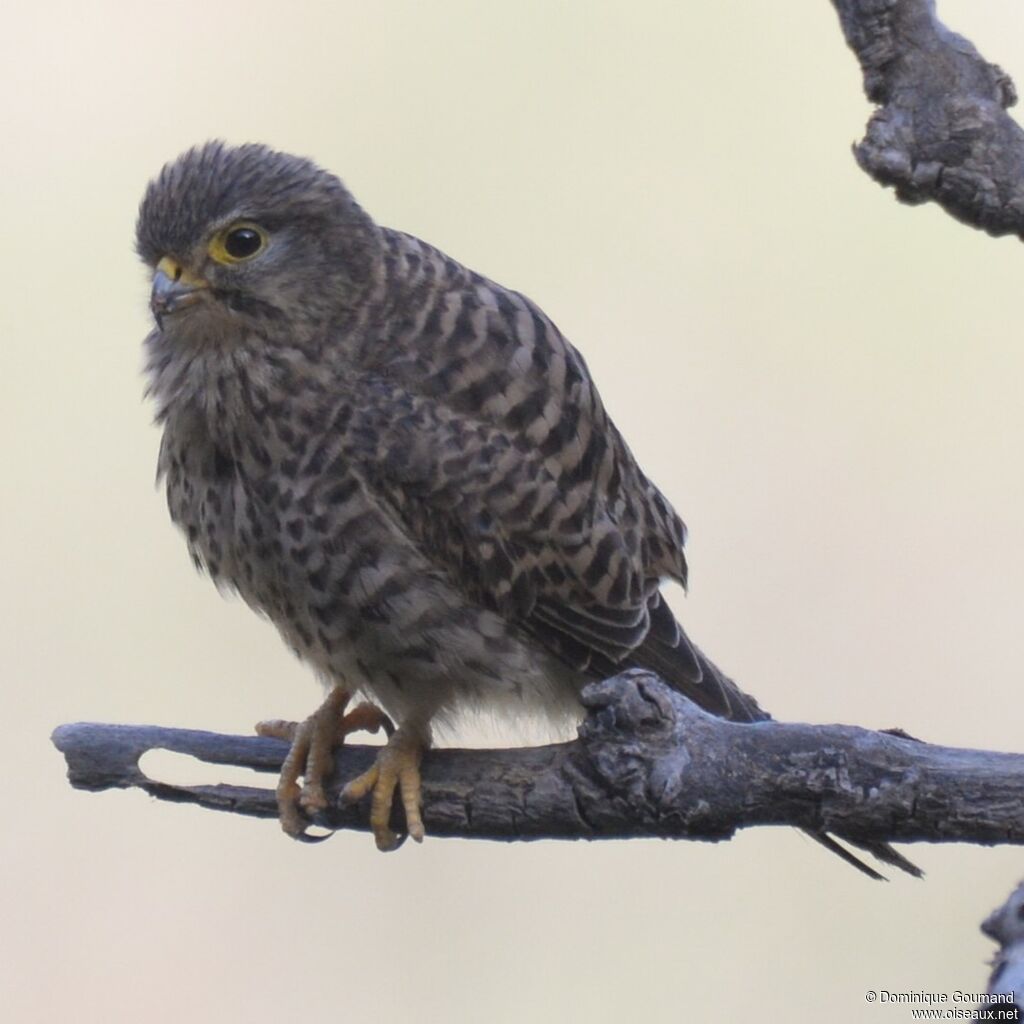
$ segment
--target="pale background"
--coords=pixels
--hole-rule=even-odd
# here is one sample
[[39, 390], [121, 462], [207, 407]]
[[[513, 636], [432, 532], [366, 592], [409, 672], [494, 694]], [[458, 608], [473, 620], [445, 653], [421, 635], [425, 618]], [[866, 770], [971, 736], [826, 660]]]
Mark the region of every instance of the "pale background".
[[[1020, 750], [1024, 551], [1022, 247], [965, 229], [934, 208], [904, 209], [857, 170], [849, 151], [869, 109], [830, 4], [541, 2], [178, 3], [8, 6], [0, 52], [3, 502], [3, 828], [0, 840], [0, 1006], [9, 1021], [172, 1022], [391, 1019], [446, 1021], [910, 1020], [909, 1010], [865, 1005], [865, 989], [979, 990], [991, 948], [977, 925], [1024, 874], [1020, 851], [918, 847], [908, 851], [929, 876], [873, 885], [790, 830], [759, 830], [718, 846], [660, 842], [514, 845], [434, 840], [381, 857], [365, 835], [341, 835], [315, 849], [288, 842], [273, 825], [154, 802], [139, 794], [72, 792], [47, 735], [57, 723], [85, 719], [247, 730], [258, 717], [307, 715], [321, 694], [269, 627], [195, 574], [152, 482], [158, 438], [142, 395], [139, 342], [147, 329], [147, 282], [131, 251], [135, 209], [147, 179], [186, 146], [213, 136], [265, 142], [311, 156], [340, 174], [379, 221], [411, 231], [538, 300], [585, 353], [611, 410], [641, 460], [691, 525], [692, 595], [679, 606], [690, 633], [779, 717], [903, 727], [930, 741]], [[1024, 11], [1018, 3], [946, 0], [941, 11], [990, 57], [1024, 80]]]

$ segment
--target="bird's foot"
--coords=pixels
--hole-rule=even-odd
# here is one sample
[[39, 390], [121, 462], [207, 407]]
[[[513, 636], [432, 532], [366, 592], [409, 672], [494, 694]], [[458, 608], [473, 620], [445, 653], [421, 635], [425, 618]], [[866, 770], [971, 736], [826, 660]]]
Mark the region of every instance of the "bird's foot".
[[378, 849], [385, 852], [395, 849], [401, 844], [399, 838], [390, 827], [391, 811], [396, 787], [399, 792], [405, 813], [407, 834], [418, 842], [422, 842], [424, 830], [421, 814], [421, 786], [420, 765], [423, 753], [429, 743], [419, 732], [402, 727], [391, 735], [386, 746], [381, 749], [373, 766], [345, 786], [341, 796], [343, 801], [354, 802], [372, 792], [370, 823]]
[[293, 838], [307, 838], [306, 829], [310, 818], [328, 806], [324, 785], [334, 768], [333, 750], [342, 743], [346, 735], [361, 730], [376, 732], [382, 727], [390, 737], [396, 730], [386, 714], [372, 704], [362, 703], [346, 714], [345, 710], [350, 699], [348, 692], [336, 686], [317, 711], [303, 722], [265, 721], [256, 724], [256, 734], [289, 740], [291, 747], [282, 767], [276, 795], [282, 829]]

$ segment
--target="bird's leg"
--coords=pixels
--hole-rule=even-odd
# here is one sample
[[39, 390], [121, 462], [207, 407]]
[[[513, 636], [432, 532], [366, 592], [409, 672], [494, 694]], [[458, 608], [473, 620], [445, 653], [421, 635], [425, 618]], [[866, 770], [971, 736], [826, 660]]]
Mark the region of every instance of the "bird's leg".
[[[315, 713], [302, 722], [264, 721], [256, 724], [257, 735], [286, 739], [292, 744], [283, 764], [277, 790], [277, 800], [281, 824], [284, 831], [295, 838], [303, 836], [310, 817], [328, 807], [324, 784], [334, 768], [333, 752], [348, 734], [360, 730], [376, 732], [382, 727], [390, 737], [396, 731], [388, 716], [374, 705], [362, 703], [346, 714], [345, 710], [352, 695], [340, 687], [335, 687]], [[299, 786], [300, 776], [304, 783]]]
[[399, 792], [405, 813], [407, 834], [420, 843], [425, 835], [421, 814], [421, 786], [420, 765], [423, 753], [430, 746], [430, 732], [427, 726], [405, 722], [399, 729], [392, 734], [371, 768], [347, 784], [341, 794], [342, 801], [354, 802], [372, 792], [370, 823], [379, 851], [391, 851], [399, 846], [399, 838], [390, 828], [391, 811], [396, 787]]

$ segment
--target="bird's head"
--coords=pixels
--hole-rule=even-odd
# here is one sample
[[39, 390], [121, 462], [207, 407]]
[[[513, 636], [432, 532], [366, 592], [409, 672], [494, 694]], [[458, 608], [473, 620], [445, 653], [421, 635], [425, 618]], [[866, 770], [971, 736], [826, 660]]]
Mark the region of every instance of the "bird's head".
[[138, 253], [152, 271], [151, 306], [161, 340], [172, 343], [218, 347], [245, 338], [285, 338], [294, 344], [320, 336], [357, 306], [369, 287], [379, 260], [379, 231], [338, 179], [309, 161], [253, 144], [233, 148], [217, 140], [192, 149], [164, 167], [148, 187], [140, 207], [136, 233]]

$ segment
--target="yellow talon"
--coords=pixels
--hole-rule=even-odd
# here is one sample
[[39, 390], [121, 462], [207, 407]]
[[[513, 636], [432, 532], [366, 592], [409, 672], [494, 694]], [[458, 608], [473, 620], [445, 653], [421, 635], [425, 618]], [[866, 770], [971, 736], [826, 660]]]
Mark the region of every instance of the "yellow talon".
[[[257, 734], [291, 741], [291, 747], [282, 767], [276, 795], [282, 829], [294, 838], [303, 837], [310, 817], [329, 806], [324, 786], [334, 767], [334, 751], [349, 733], [359, 730], [375, 732], [383, 727], [390, 737], [395, 728], [386, 714], [373, 705], [364, 703], [344, 714], [351, 694], [336, 686], [317, 711], [301, 723], [277, 720], [261, 722], [256, 725]], [[300, 776], [304, 783], [299, 786]]]
[[405, 813], [408, 836], [421, 843], [425, 834], [421, 814], [421, 786], [420, 765], [425, 744], [424, 740], [410, 731], [399, 729], [380, 752], [373, 766], [347, 784], [342, 793], [342, 801], [354, 802], [372, 793], [370, 824], [379, 851], [389, 851], [398, 847], [399, 839], [389, 826], [395, 790], [399, 791]]

